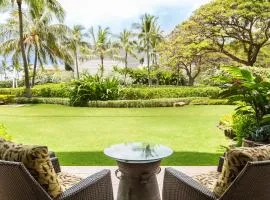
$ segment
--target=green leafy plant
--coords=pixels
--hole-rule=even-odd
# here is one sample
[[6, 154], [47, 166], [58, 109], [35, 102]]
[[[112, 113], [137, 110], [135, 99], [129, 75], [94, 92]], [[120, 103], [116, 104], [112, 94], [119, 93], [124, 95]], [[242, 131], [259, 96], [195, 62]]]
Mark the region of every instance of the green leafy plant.
[[[258, 141], [265, 137], [258, 136], [259, 133], [264, 133], [261, 131], [256, 131], [256, 129], [260, 130], [259, 127], [266, 125], [270, 125], [270, 83], [262, 80], [262, 78], [258, 76], [253, 75], [250, 71], [244, 68], [234, 67], [229, 67], [223, 67], [225, 74], [219, 78], [225, 83], [224, 87], [225, 89], [221, 92], [220, 96], [224, 98], [228, 98], [232, 101], [237, 103], [236, 114], [241, 115], [248, 118], [246, 121], [255, 119], [255, 122], [251, 124], [257, 127], [254, 130], [245, 129], [245, 136], [251, 136], [253, 140]], [[256, 137], [252, 137], [252, 135], [256, 135]], [[243, 135], [242, 133], [239, 135]]]
[[[221, 78], [227, 83], [225, 86], [225, 90], [221, 92], [220, 96], [228, 98], [235, 102], [239, 102], [239, 106], [236, 110], [243, 113], [250, 114], [255, 114], [256, 119], [258, 124], [263, 123], [262, 119], [264, 118], [264, 122], [266, 122], [266, 115], [270, 113], [270, 82], [261, 81], [263, 80], [259, 76], [255, 77], [249, 70], [237, 67], [223, 67], [223, 70], [227, 73]], [[270, 118], [268, 122], [270, 123]]]
[[237, 145], [239, 146], [243, 145], [242, 144], [243, 139], [250, 137], [253, 132], [258, 128], [254, 115], [244, 114], [239, 113], [235, 113], [233, 116], [232, 129], [235, 135], [235, 138], [233, 138], [237, 141]]
[[266, 125], [261, 127], [260, 127], [254, 131], [251, 135], [252, 138], [256, 141], [263, 142], [268, 141], [269, 143], [270, 135], [270, 125]]
[[15, 96], [13, 95], [0, 95], [0, 102], [1, 104], [5, 104], [12, 103]]
[[112, 79], [108, 78], [101, 78], [98, 76], [93, 76], [85, 75], [79, 80], [75, 80], [71, 83], [70, 92], [69, 99], [70, 97], [70, 102], [72, 106], [87, 106], [87, 105], [89, 101], [93, 101], [102, 100], [100, 101], [114, 100], [118, 98], [119, 94], [119, 82], [117, 79], [113, 78]]
[[0, 138], [4, 138], [6, 140], [11, 140], [12, 138], [7, 132], [7, 128], [2, 124], [0, 124]]

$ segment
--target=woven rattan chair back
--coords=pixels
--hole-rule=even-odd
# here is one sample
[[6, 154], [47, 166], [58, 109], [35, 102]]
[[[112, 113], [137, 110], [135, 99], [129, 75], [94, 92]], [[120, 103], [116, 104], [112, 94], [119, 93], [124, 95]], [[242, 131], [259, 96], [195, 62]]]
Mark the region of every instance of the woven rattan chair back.
[[0, 160], [0, 199], [3, 200], [52, 200], [49, 196], [41, 187], [31, 175], [22, 163], [13, 162], [5, 161]]
[[266, 200], [270, 199], [270, 191], [269, 193], [270, 185], [270, 161], [260, 161], [256, 162], [251, 162], [246, 165], [246, 166], [231, 185], [228, 189], [220, 199], [221, 200]]

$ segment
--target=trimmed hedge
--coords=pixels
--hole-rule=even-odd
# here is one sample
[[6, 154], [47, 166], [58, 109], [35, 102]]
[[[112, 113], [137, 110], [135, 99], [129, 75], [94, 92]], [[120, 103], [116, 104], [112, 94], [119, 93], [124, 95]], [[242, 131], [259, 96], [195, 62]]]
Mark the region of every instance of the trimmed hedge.
[[18, 97], [13, 100], [13, 103], [22, 104], [54, 104], [65, 105], [69, 105], [69, 99], [67, 98], [39, 98], [35, 97], [31, 98], [22, 97]]
[[226, 99], [216, 99], [202, 98], [198, 98], [200, 99], [195, 99], [190, 102], [190, 104], [195, 105], [232, 105], [232, 103], [231, 103]]
[[[88, 104], [89, 107], [108, 108], [135, 108], [156, 107], [173, 107], [175, 103], [180, 102], [184, 102], [187, 106], [188, 104], [199, 105], [225, 105], [226, 100], [221, 101], [218, 99], [210, 99], [206, 97], [189, 97], [187, 98], [178, 98], [162, 99], [140, 100], [124, 100], [102, 101], [90, 101]], [[70, 105], [69, 99], [67, 98], [35, 98], [37, 97], [32, 98], [18, 97], [20, 98], [15, 98], [13, 102], [19, 104], [51, 104]], [[198, 102], [202, 102], [201, 104]]]
[[[119, 95], [119, 100], [136, 100], [140, 99], [144, 100], [164, 98], [172, 98], [195, 97], [206, 97], [217, 98], [221, 88], [215, 87], [190, 87], [162, 86], [157, 87], [129, 87], [121, 89]], [[32, 90], [32, 97], [54, 97], [69, 98], [69, 85], [62, 83], [60, 84], [48, 84], [35, 86]], [[17, 97], [24, 97], [24, 88], [0, 88], [0, 94], [14, 95]]]
[[194, 98], [174, 98], [172, 99], [160, 99], [140, 100], [124, 100], [104, 101], [92, 101], [88, 103], [89, 108], [90, 107], [117, 108], [135, 108], [154, 107], [173, 107], [174, 103], [179, 102], [183, 102], [187, 104], [189, 104]]
[[218, 98], [219, 92], [220, 92], [220, 88], [214, 87], [174, 87], [170, 86], [172, 87], [147, 87], [135, 88], [131, 87], [127, 88], [123, 88], [120, 92], [120, 99], [123, 100], [149, 99], [168, 98], [172, 98], [193, 97], [205, 97]]
[[0, 95], [0, 102], [1, 104], [5, 104], [12, 103], [15, 96], [13, 95]]
[[[60, 98], [68, 97], [69, 94], [68, 89], [68, 85], [63, 83], [59, 84], [50, 84], [38, 85], [31, 89], [33, 98], [34, 97], [62, 97]], [[0, 94], [13, 95], [14, 95], [17, 97], [24, 97], [25, 95], [25, 89], [23, 88], [0, 88]]]

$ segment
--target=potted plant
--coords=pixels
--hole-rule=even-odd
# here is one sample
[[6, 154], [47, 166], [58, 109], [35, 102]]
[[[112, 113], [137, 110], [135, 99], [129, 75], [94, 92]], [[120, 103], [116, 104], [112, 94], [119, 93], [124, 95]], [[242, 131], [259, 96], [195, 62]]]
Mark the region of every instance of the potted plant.
[[235, 102], [238, 106], [235, 110], [236, 114], [248, 117], [254, 119], [254, 125], [251, 130], [247, 130], [247, 137], [243, 141], [243, 146], [254, 146], [266, 144], [270, 143], [269, 137], [270, 135], [270, 82], [264, 81], [261, 77], [253, 75], [248, 69], [237, 67], [225, 66], [227, 67], [222, 67], [224, 74], [218, 78], [224, 83], [223, 90], [219, 95], [224, 98], [229, 98], [230, 101]]

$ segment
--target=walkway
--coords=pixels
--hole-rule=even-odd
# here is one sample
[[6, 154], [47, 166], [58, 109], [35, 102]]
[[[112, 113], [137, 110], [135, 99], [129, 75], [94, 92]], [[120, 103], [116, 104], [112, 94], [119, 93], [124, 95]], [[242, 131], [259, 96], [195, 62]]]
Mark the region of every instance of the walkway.
[[[114, 195], [118, 194], [117, 193], [118, 186], [119, 180], [115, 177], [114, 173], [117, 168], [118, 167], [111, 167], [113, 166], [108, 167], [104, 166], [104, 167], [97, 166], [99, 167], [91, 166], [92, 167], [84, 166], [77, 166], [79, 167], [73, 166], [71, 167], [67, 166], [63, 166], [62, 169], [63, 172], [66, 172], [70, 173], [75, 174], [84, 178], [97, 172], [102, 170], [103, 169], [109, 169], [111, 170]], [[187, 174], [188, 175], [192, 176], [204, 173], [208, 173], [207, 172], [216, 170], [216, 166], [199, 166], [201, 167], [195, 166], [179, 166], [175, 167], [176, 166], [172, 167]], [[162, 167], [162, 169], [161, 173], [157, 176], [160, 188], [160, 192], [161, 191], [165, 167]]]

